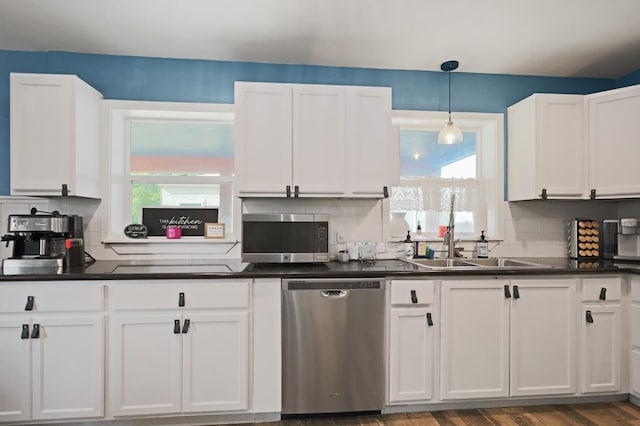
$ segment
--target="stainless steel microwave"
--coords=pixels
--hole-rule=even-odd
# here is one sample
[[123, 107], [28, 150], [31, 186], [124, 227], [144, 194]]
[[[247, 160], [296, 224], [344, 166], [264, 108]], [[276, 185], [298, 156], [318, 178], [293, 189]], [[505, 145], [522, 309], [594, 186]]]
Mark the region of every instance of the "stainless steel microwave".
[[329, 261], [328, 246], [328, 229], [329, 215], [325, 214], [242, 214], [242, 237], [241, 242], [243, 262], [260, 263], [317, 263]]

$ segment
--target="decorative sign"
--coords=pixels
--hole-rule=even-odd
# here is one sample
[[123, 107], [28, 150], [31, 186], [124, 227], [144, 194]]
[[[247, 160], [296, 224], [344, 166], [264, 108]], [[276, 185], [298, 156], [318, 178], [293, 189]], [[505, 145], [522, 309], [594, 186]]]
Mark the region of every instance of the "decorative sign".
[[218, 219], [218, 208], [176, 207], [142, 207], [142, 222], [147, 227], [149, 236], [166, 236], [166, 227], [171, 226], [180, 227], [182, 236], [198, 236], [203, 237], [205, 234], [205, 223], [217, 223]]
[[124, 232], [127, 237], [136, 239], [143, 238], [147, 238], [148, 231], [145, 225], [139, 224], [131, 224], [124, 227]]
[[221, 223], [205, 223], [205, 238], [225, 238], [225, 225]]

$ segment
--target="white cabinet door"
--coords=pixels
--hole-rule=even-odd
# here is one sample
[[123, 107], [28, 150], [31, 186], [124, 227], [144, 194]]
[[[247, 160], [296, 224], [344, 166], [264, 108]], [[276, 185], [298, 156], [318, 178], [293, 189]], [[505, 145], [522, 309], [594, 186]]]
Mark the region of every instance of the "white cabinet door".
[[619, 305], [583, 305], [582, 312], [581, 334], [582, 380], [582, 393], [619, 391], [621, 387], [620, 367], [621, 355], [620, 339], [621, 327], [620, 319], [621, 309]]
[[442, 285], [441, 328], [441, 383], [443, 400], [469, 398], [506, 397], [509, 393], [509, 299], [505, 295], [505, 286], [508, 287], [510, 281], [496, 280], [479, 280], [477, 281], [448, 281]]
[[640, 85], [587, 95], [588, 121], [589, 158], [589, 189], [595, 189], [597, 198], [611, 198], [636, 197], [640, 195], [640, 169], [637, 165], [637, 160], [640, 156], [640, 119]]
[[185, 321], [189, 321], [190, 325], [187, 333], [183, 333], [184, 373], [183, 412], [239, 410], [248, 408], [249, 337], [248, 312], [242, 313], [211, 313], [185, 314]]
[[182, 379], [182, 331], [183, 323], [180, 314], [172, 313], [159, 314], [130, 315], [120, 314], [112, 316], [110, 323], [109, 358], [110, 362], [110, 378], [111, 410], [114, 415], [130, 415], [176, 413], [181, 411]]
[[585, 198], [587, 153], [584, 135], [584, 95], [534, 94], [508, 108], [508, 197], [509, 201], [541, 198], [543, 191], [548, 198], [575, 199]]
[[575, 339], [575, 293], [576, 281], [572, 279], [545, 280], [512, 280], [511, 331], [511, 357], [510, 376], [512, 396], [568, 394], [576, 392]]
[[287, 187], [292, 185], [292, 146], [292, 90], [290, 85], [262, 83], [249, 83], [235, 82], [235, 168], [236, 178], [235, 185], [240, 196], [247, 194], [255, 194], [267, 196], [285, 196]]
[[304, 85], [293, 85], [293, 185], [298, 187], [301, 196], [310, 195], [323, 195], [340, 196], [345, 194], [346, 176], [345, 154], [346, 142], [345, 126], [347, 121], [345, 116], [346, 106], [346, 95], [344, 86]]
[[390, 312], [389, 373], [389, 403], [427, 401], [432, 398], [434, 360], [434, 351], [435, 319], [431, 317], [432, 325], [430, 325], [426, 315], [432, 315], [432, 308], [392, 308]]
[[2, 317], [0, 323], [0, 422], [28, 420], [31, 418], [31, 363], [30, 348], [31, 344], [29, 338], [23, 338], [23, 329], [29, 337], [31, 326], [28, 318]]
[[349, 87], [348, 116], [348, 149], [347, 153], [348, 177], [348, 189], [350, 196], [359, 197], [383, 197], [385, 186], [390, 193], [391, 186], [399, 182], [399, 138], [394, 135], [391, 119], [392, 104], [391, 97], [391, 89], [382, 87]]
[[70, 195], [100, 198], [99, 165], [99, 117], [101, 94], [74, 75], [28, 74], [11, 73], [11, 195], [62, 195], [62, 185], [66, 184]]
[[32, 329], [39, 328], [39, 338], [32, 335], [33, 373], [33, 419], [63, 419], [83, 417], [103, 417], [104, 381], [104, 321], [102, 315], [98, 316], [56, 317], [34, 317]]

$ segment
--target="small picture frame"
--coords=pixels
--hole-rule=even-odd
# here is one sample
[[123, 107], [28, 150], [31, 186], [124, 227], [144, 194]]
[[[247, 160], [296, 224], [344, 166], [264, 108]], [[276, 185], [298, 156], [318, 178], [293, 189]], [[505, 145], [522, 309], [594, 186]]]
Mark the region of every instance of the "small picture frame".
[[205, 238], [210, 239], [225, 239], [225, 225], [222, 223], [205, 223]]

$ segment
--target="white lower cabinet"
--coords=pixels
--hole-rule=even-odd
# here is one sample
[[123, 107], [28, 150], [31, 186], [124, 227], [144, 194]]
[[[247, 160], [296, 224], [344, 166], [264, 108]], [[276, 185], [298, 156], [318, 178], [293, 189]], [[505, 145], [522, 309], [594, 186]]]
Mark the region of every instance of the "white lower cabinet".
[[595, 278], [583, 279], [581, 315], [580, 316], [580, 352], [582, 368], [582, 393], [615, 392], [621, 391], [621, 365], [622, 361], [621, 338], [622, 329], [621, 286], [621, 278]]
[[477, 398], [569, 394], [575, 393], [576, 384], [575, 347], [575, 295], [576, 279], [528, 279], [508, 281], [488, 280], [442, 281], [441, 396], [443, 400]]
[[35, 284], [19, 284], [0, 287], [0, 361], [0, 422], [101, 417], [104, 413], [104, 316], [102, 312], [103, 298], [102, 287], [89, 284], [73, 285], [58, 284], [54, 290], [51, 283]]
[[434, 282], [417, 280], [405, 281], [396, 280], [391, 282], [391, 307], [389, 313], [389, 347], [388, 370], [389, 384], [387, 401], [391, 404], [399, 403], [427, 401], [432, 399], [433, 395], [434, 372], [436, 349], [438, 320], [435, 309], [434, 296]]
[[247, 280], [228, 281], [203, 284], [178, 283], [174, 284], [119, 284], [112, 288], [111, 300], [115, 302], [111, 309], [109, 349], [111, 411], [114, 416], [243, 410], [248, 409], [249, 381], [249, 284]]

